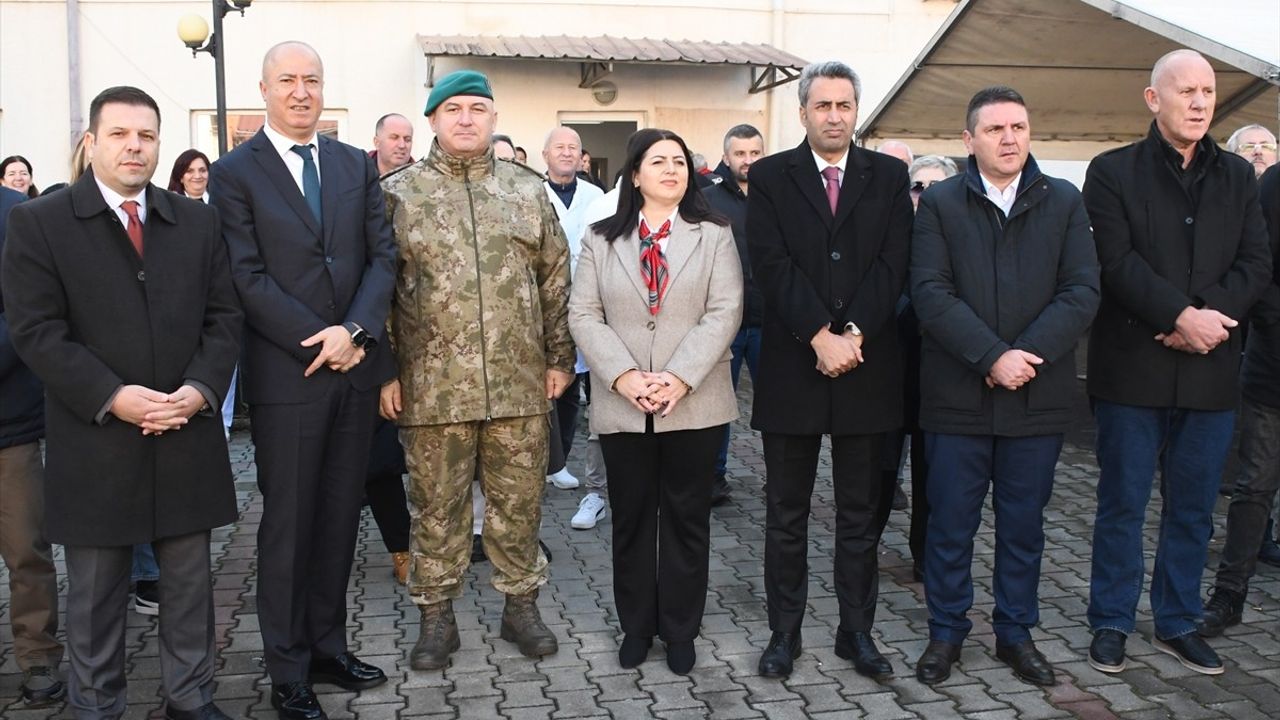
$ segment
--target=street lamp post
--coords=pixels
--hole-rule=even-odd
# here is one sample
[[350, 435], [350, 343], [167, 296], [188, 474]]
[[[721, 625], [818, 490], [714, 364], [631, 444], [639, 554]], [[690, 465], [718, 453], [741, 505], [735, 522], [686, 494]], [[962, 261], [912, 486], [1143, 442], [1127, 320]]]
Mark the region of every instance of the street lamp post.
[[233, 10], [237, 11], [243, 16], [245, 10], [252, 4], [253, 0], [212, 0], [213, 33], [209, 34], [208, 24], [198, 15], [187, 15], [180, 19], [178, 27], [178, 36], [191, 51], [194, 58], [200, 52], [208, 52], [214, 59], [215, 67], [216, 116], [219, 156], [226, 154], [228, 147], [226, 93], [225, 89], [224, 40], [222, 20], [225, 15]]

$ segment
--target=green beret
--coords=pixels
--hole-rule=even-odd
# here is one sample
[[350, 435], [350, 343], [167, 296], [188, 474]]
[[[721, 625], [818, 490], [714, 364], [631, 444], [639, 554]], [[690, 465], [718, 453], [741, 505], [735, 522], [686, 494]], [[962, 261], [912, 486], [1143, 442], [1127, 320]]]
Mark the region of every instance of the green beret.
[[449, 98], [460, 95], [478, 96], [493, 99], [492, 89], [486, 76], [478, 71], [470, 70], [458, 70], [447, 75], [436, 83], [429, 95], [424, 112], [424, 116], [430, 116], [437, 108], [442, 103]]

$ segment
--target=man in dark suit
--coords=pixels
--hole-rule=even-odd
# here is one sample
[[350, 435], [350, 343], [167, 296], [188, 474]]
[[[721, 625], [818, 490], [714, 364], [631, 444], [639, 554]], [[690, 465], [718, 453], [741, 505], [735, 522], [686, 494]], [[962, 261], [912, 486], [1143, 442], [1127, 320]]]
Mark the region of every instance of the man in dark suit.
[[46, 387], [46, 531], [50, 541], [64, 545], [69, 582], [66, 615], [70, 675], [69, 702], [77, 718], [120, 718], [125, 709], [124, 636], [133, 544], [152, 542], [161, 571], [160, 650], [167, 719], [215, 720], [227, 717], [212, 703], [214, 639], [209, 530], [235, 520], [236, 506], [230, 463], [218, 413], [235, 365], [241, 319], [214, 210], [149, 184], [156, 167], [160, 118], [155, 100], [137, 88], [115, 87], [101, 92], [91, 104], [86, 144], [93, 165], [68, 191], [21, 204], [11, 212], [3, 263], [4, 304], [15, 348]]
[[1158, 466], [1162, 509], [1150, 595], [1156, 647], [1198, 673], [1219, 674], [1225, 670], [1219, 656], [1196, 632], [1202, 609], [1200, 591], [1217, 492], [1233, 432], [1241, 351], [1239, 322], [1266, 289], [1272, 268], [1253, 169], [1242, 157], [1221, 151], [1207, 134], [1215, 106], [1216, 76], [1209, 62], [1193, 50], [1176, 50], [1157, 60], [1143, 97], [1154, 117], [1146, 139], [1098, 156], [1090, 164], [1083, 193], [1102, 269], [1102, 300], [1089, 340], [1088, 385], [1097, 424], [1098, 482], [1088, 620], [1093, 633], [1088, 662], [1100, 672], [1116, 673], [1125, 669], [1125, 638], [1132, 632], [1144, 575], [1143, 523]]
[[929, 515], [924, 579], [929, 611], [930, 643], [916, 664], [917, 679], [929, 686], [946, 680], [973, 625], [967, 616], [973, 602], [972, 563], [974, 544], [989, 488], [992, 492], [996, 527], [993, 624], [997, 655], [1021, 680], [1040, 685], [1054, 685], [1054, 669], [1036, 647], [1030, 633], [1038, 621], [1038, 585], [1044, 541], [1042, 515], [1052, 493], [1055, 468], [1066, 431], [1072, 426], [1076, 383], [1074, 349], [1097, 309], [1100, 272], [1080, 192], [1067, 181], [1043, 175], [1030, 151], [1031, 125], [1023, 97], [1010, 87], [996, 86], [980, 90], [969, 103], [963, 140], [970, 153], [965, 174], [937, 184], [920, 197], [911, 250], [911, 299], [923, 333], [920, 373], [920, 425], [925, 431], [929, 504], [943, 510]]
[[394, 282], [394, 245], [373, 160], [356, 148], [316, 134], [323, 103], [323, 66], [315, 50], [300, 42], [284, 42], [266, 52], [260, 89], [267, 106], [267, 122], [258, 134], [213, 165], [209, 192], [220, 213], [234, 281], [246, 314], [245, 351], [242, 364], [264, 511], [259, 531], [258, 606], [267, 670], [273, 683], [272, 702], [282, 718], [326, 718], [310, 684], [325, 681], [354, 691], [385, 683], [384, 671], [359, 661], [346, 647], [346, 590], [352, 562], [379, 386], [395, 372], [382, 336]]
[[834, 652], [853, 661], [857, 672], [876, 678], [890, 677], [892, 669], [871, 638], [877, 592], [878, 507], [886, 488], [879, 469], [885, 433], [901, 425], [901, 352], [894, 319], [896, 304], [905, 283], [912, 218], [906, 166], [895, 158], [851, 146], [861, 86], [857, 74], [839, 61], [806, 66], [799, 83], [800, 116], [807, 138], [798, 147], [758, 161], [752, 169], [747, 219], [749, 252], [754, 277], [765, 298], [759, 373], [756, 382], [752, 426], [763, 433], [767, 499], [765, 580], [772, 637], [758, 664], [762, 676], [787, 677], [801, 649], [800, 629], [807, 602], [807, 523], [822, 434], [830, 434], [837, 523], [834, 575], [841, 616]]

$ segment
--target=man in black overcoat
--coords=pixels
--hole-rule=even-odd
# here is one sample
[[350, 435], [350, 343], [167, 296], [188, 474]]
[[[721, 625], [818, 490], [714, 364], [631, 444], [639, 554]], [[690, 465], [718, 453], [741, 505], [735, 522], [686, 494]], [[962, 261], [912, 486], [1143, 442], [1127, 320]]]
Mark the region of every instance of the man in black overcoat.
[[885, 433], [900, 426], [902, 418], [901, 350], [895, 323], [896, 303], [905, 284], [912, 219], [906, 166], [897, 159], [851, 146], [861, 85], [856, 73], [839, 61], [807, 66], [799, 81], [800, 116], [807, 138], [796, 148], [759, 160], [751, 170], [747, 220], [749, 253], [755, 280], [765, 299], [761, 348], [751, 427], [762, 431], [767, 477], [767, 511], [765, 581], [772, 638], [758, 665], [762, 676], [787, 677], [801, 649], [800, 630], [806, 607], [808, 517], [822, 434], [830, 435], [837, 524], [834, 577], [840, 612], [835, 651], [839, 657], [853, 660], [857, 672], [880, 679], [892, 675], [892, 667], [876, 648], [870, 634], [877, 595], [878, 504], [886, 491], [879, 468]]
[[1268, 286], [1272, 265], [1253, 167], [1240, 156], [1221, 151], [1208, 134], [1216, 102], [1216, 76], [1210, 63], [1195, 51], [1175, 50], [1156, 61], [1144, 98], [1154, 119], [1144, 140], [1101, 154], [1090, 163], [1083, 192], [1102, 269], [1102, 301], [1089, 338], [1088, 384], [1097, 426], [1098, 479], [1088, 622], [1094, 634], [1088, 661], [1099, 672], [1116, 673], [1126, 668], [1125, 638], [1136, 629], [1136, 610], [1144, 582], [1144, 520], [1157, 470], [1162, 504], [1150, 593], [1154, 646], [1198, 673], [1219, 674], [1225, 670], [1220, 657], [1196, 632], [1202, 609], [1200, 594], [1217, 493], [1233, 432], [1242, 344], [1239, 324]]
[[213, 703], [214, 624], [209, 547], [210, 529], [235, 521], [237, 510], [229, 458], [219, 413], [237, 359], [241, 317], [214, 209], [149, 184], [158, 158], [160, 116], [154, 99], [134, 87], [114, 87], [100, 93], [92, 103], [86, 142], [92, 166], [69, 190], [21, 204], [11, 211], [3, 260], [4, 303], [14, 347], [46, 387], [46, 528], [49, 541], [64, 545], [68, 580], [66, 615], [70, 705], [77, 718], [119, 718], [126, 705], [124, 654], [126, 608], [134, 544], [152, 542], [161, 571], [160, 653], [167, 719], [226, 719]]

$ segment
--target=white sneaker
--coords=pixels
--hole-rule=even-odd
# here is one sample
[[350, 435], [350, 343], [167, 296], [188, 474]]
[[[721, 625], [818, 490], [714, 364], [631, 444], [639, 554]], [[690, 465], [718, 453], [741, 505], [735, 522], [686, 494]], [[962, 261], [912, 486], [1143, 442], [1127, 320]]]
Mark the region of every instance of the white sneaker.
[[575, 529], [590, 529], [595, 527], [598, 521], [602, 519], [606, 513], [607, 504], [597, 493], [593, 492], [585, 496], [580, 503], [579, 508], [571, 520], [571, 527]]
[[551, 483], [556, 487], [560, 489], [574, 489], [579, 487], [579, 480], [568, 471], [566, 467], [555, 473], [547, 476], [547, 482]]

